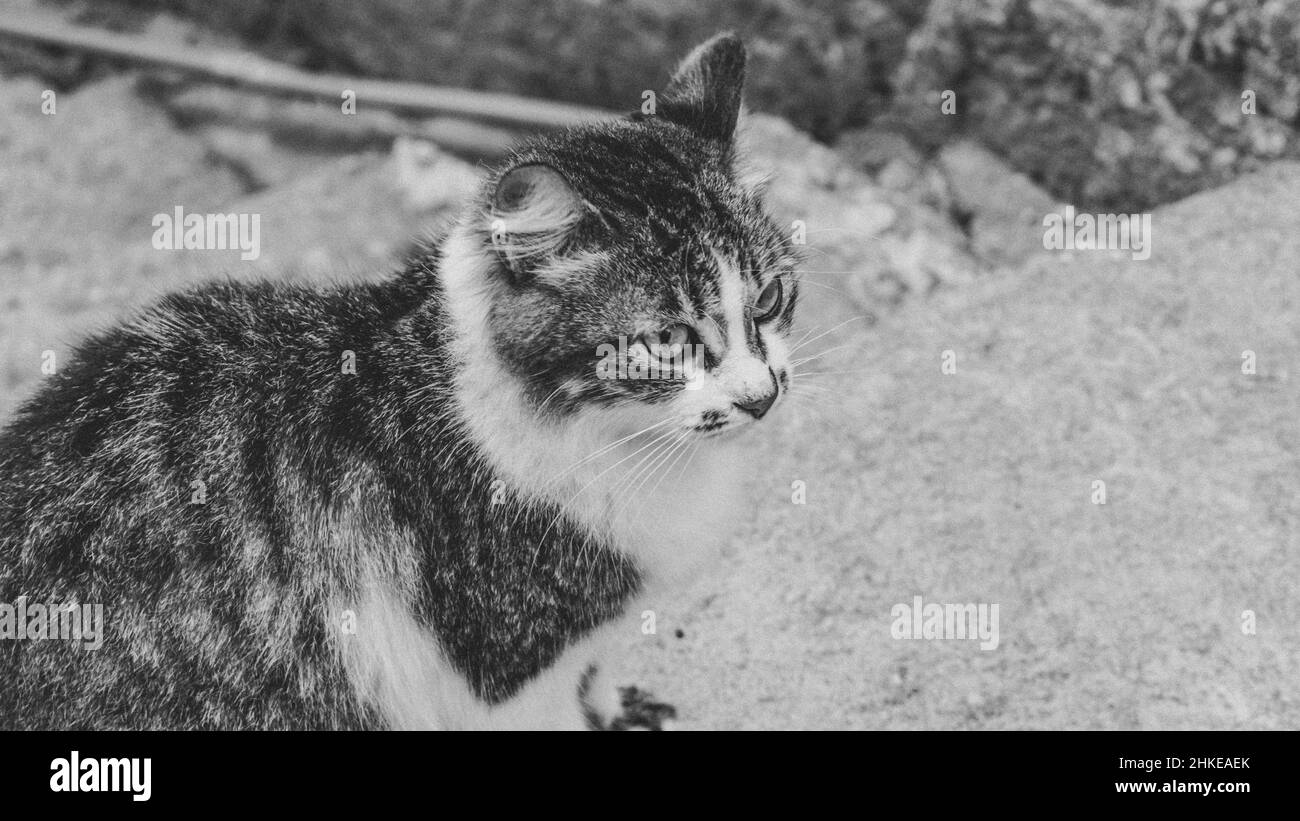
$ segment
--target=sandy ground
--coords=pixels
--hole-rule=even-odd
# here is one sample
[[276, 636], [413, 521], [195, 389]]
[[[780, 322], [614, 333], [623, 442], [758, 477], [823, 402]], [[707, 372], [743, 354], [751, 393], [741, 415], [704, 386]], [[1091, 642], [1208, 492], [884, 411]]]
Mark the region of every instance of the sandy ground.
[[[810, 230], [804, 330], [833, 330], [806, 349], [822, 351], [757, 446], [770, 469], [752, 485], [754, 515], [716, 572], [673, 600], [656, 603], [657, 633], [628, 636], [629, 680], [677, 705], [683, 728], [1300, 728], [1300, 608], [1295, 601], [1300, 550], [1300, 322], [1300, 166], [1284, 164], [1155, 212], [1153, 258], [1136, 262], [1123, 252], [1037, 252], [1021, 265], [990, 267], [974, 262], [950, 227], [924, 209], [885, 194], [805, 139], [767, 122], [754, 164], [774, 169], [773, 203], [784, 219], [805, 219]], [[200, 135], [180, 132], [121, 76], [60, 97], [56, 116], [40, 115], [40, 85], [12, 80], [0, 92], [0, 419], [37, 386], [43, 350], [62, 356], [78, 337], [169, 290], [217, 275], [326, 279], [379, 276], [410, 238], [445, 221], [464, 187], [468, 167], [445, 158], [419, 174], [389, 155], [322, 158], [296, 179], [259, 191]], [[262, 213], [262, 258], [242, 264], [229, 252], [155, 252], [150, 219], [179, 205], [191, 211]], [[910, 641], [891, 638], [891, 608], [921, 595], [926, 602], [998, 604], [1000, 645], [985, 652], [973, 641]], [[895, 308], [883, 300], [882, 281], [899, 285]], [[1257, 373], [1241, 373], [1245, 350], [1256, 352]], [[955, 354], [956, 373], [940, 371], [944, 351]], [[1256, 634], [1241, 630], [1246, 610], [1256, 614]], [[1093, 503], [1096, 480], [1106, 484], [1106, 504]], [[806, 504], [791, 501], [795, 482], [803, 482]]]
[[[684, 726], [723, 728], [1073, 728], [1098, 729], [1295, 728], [1299, 722], [1300, 612], [1295, 593], [1300, 574], [1300, 426], [1299, 353], [1300, 166], [1287, 165], [1160, 210], [1153, 217], [1156, 251], [1147, 262], [1096, 252], [1041, 257], [1004, 277], [907, 305], [870, 329], [837, 335], [846, 348], [826, 370], [853, 372], [810, 377], [827, 388], [782, 414], [781, 433], [763, 442], [772, 471], [752, 488], [758, 513], [719, 575], [662, 610], [658, 634], [635, 649], [639, 678], [681, 707]], [[1001, 644], [990, 652], [969, 641], [912, 641], [891, 639], [891, 608], [918, 595], [935, 602], [999, 603]], [[1257, 353], [1257, 375], [1241, 373], [1243, 349]], [[944, 350], [957, 353], [957, 373], [940, 373]], [[795, 480], [806, 481], [806, 505], [791, 503]], [[1106, 482], [1106, 505], [1092, 503], [1092, 482]], [[1256, 613], [1257, 635], [1241, 631], [1245, 610]]]

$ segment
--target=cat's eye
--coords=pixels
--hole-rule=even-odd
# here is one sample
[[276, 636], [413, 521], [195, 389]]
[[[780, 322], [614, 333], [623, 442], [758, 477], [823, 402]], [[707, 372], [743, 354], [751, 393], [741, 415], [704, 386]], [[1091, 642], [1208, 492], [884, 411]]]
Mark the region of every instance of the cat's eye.
[[684, 346], [690, 344], [692, 337], [692, 332], [689, 326], [681, 323], [676, 323], [656, 331], [647, 333], [642, 336], [642, 342], [650, 353], [658, 358], [667, 360], [678, 358]]
[[782, 304], [783, 289], [781, 277], [776, 277], [761, 292], [753, 309], [753, 319], [757, 322], [761, 322], [771, 318], [779, 312]]

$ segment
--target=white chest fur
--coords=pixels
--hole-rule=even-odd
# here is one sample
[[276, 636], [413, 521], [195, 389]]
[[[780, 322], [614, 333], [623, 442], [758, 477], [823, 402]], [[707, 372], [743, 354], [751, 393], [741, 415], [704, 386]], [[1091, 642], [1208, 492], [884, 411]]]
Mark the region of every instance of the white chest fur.
[[[706, 439], [644, 410], [644, 418], [584, 411], [559, 423], [541, 418], [494, 355], [487, 333], [489, 305], [486, 274], [470, 240], [461, 232], [447, 241], [443, 279], [456, 348], [455, 402], [475, 444], [509, 492], [525, 503], [550, 502], [576, 524], [635, 560], [644, 574], [643, 602], [693, 577], [715, 554], [735, 525], [746, 464], [743, 440]], [[577, 695], [578, 683], [591, 664], [603, 665], [608, 647], [621, 630], [635, 630], [641, 602], [630, 602], [623, 618], [603, 626], [574, 644], [508, 702], [490, 707], [478, 699], [446, 659], [436, 636], [415, 622], [409, 582], [370, 573], [365, 600], [338, 605], [357, 609], [358, 632], [340, 647], [358, 696], [379, 708], [393, 728], [584, 727], [584, 719]], [[617, 704], [607, 675], [601, 677], [592, 698], [608, 708]]]

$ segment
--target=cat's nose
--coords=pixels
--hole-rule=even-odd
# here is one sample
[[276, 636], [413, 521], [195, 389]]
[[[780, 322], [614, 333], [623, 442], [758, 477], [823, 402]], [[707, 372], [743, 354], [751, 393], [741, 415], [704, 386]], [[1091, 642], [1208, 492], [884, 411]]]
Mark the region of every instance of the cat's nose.
[[770, 393], [755, 399], [748, 399], [744, 401], [734, 403], [737, 408], [751, 415], [756, 419], [761, 419], [768, 411], [777, 399], [778, 391], [774, 388]]

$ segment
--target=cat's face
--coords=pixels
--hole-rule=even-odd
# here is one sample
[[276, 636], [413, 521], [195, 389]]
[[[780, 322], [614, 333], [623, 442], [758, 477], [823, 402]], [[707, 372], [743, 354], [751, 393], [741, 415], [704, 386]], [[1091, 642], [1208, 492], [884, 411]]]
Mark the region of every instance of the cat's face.
[[790, 387], [789, 335], [797, 294], [793, 252], [787, 237], [765, 213], [756, 193], [738, 185], [732, 169], [734, 136], [744, 64], [744, 49], [735, 38], [721, 36], [690, 56], [658, 100], [655, 114], [578, 129], [527, 145], [491, 182], [481, 230], [483, 249], [494, 256], [496, 273], [489, 322], [498, 356], [521, 382], [542, 413], [560, 417], [586, 410], [624, 417], [630, 425], [658, 425], [708, 436], [741, 429], [762, 418]]

